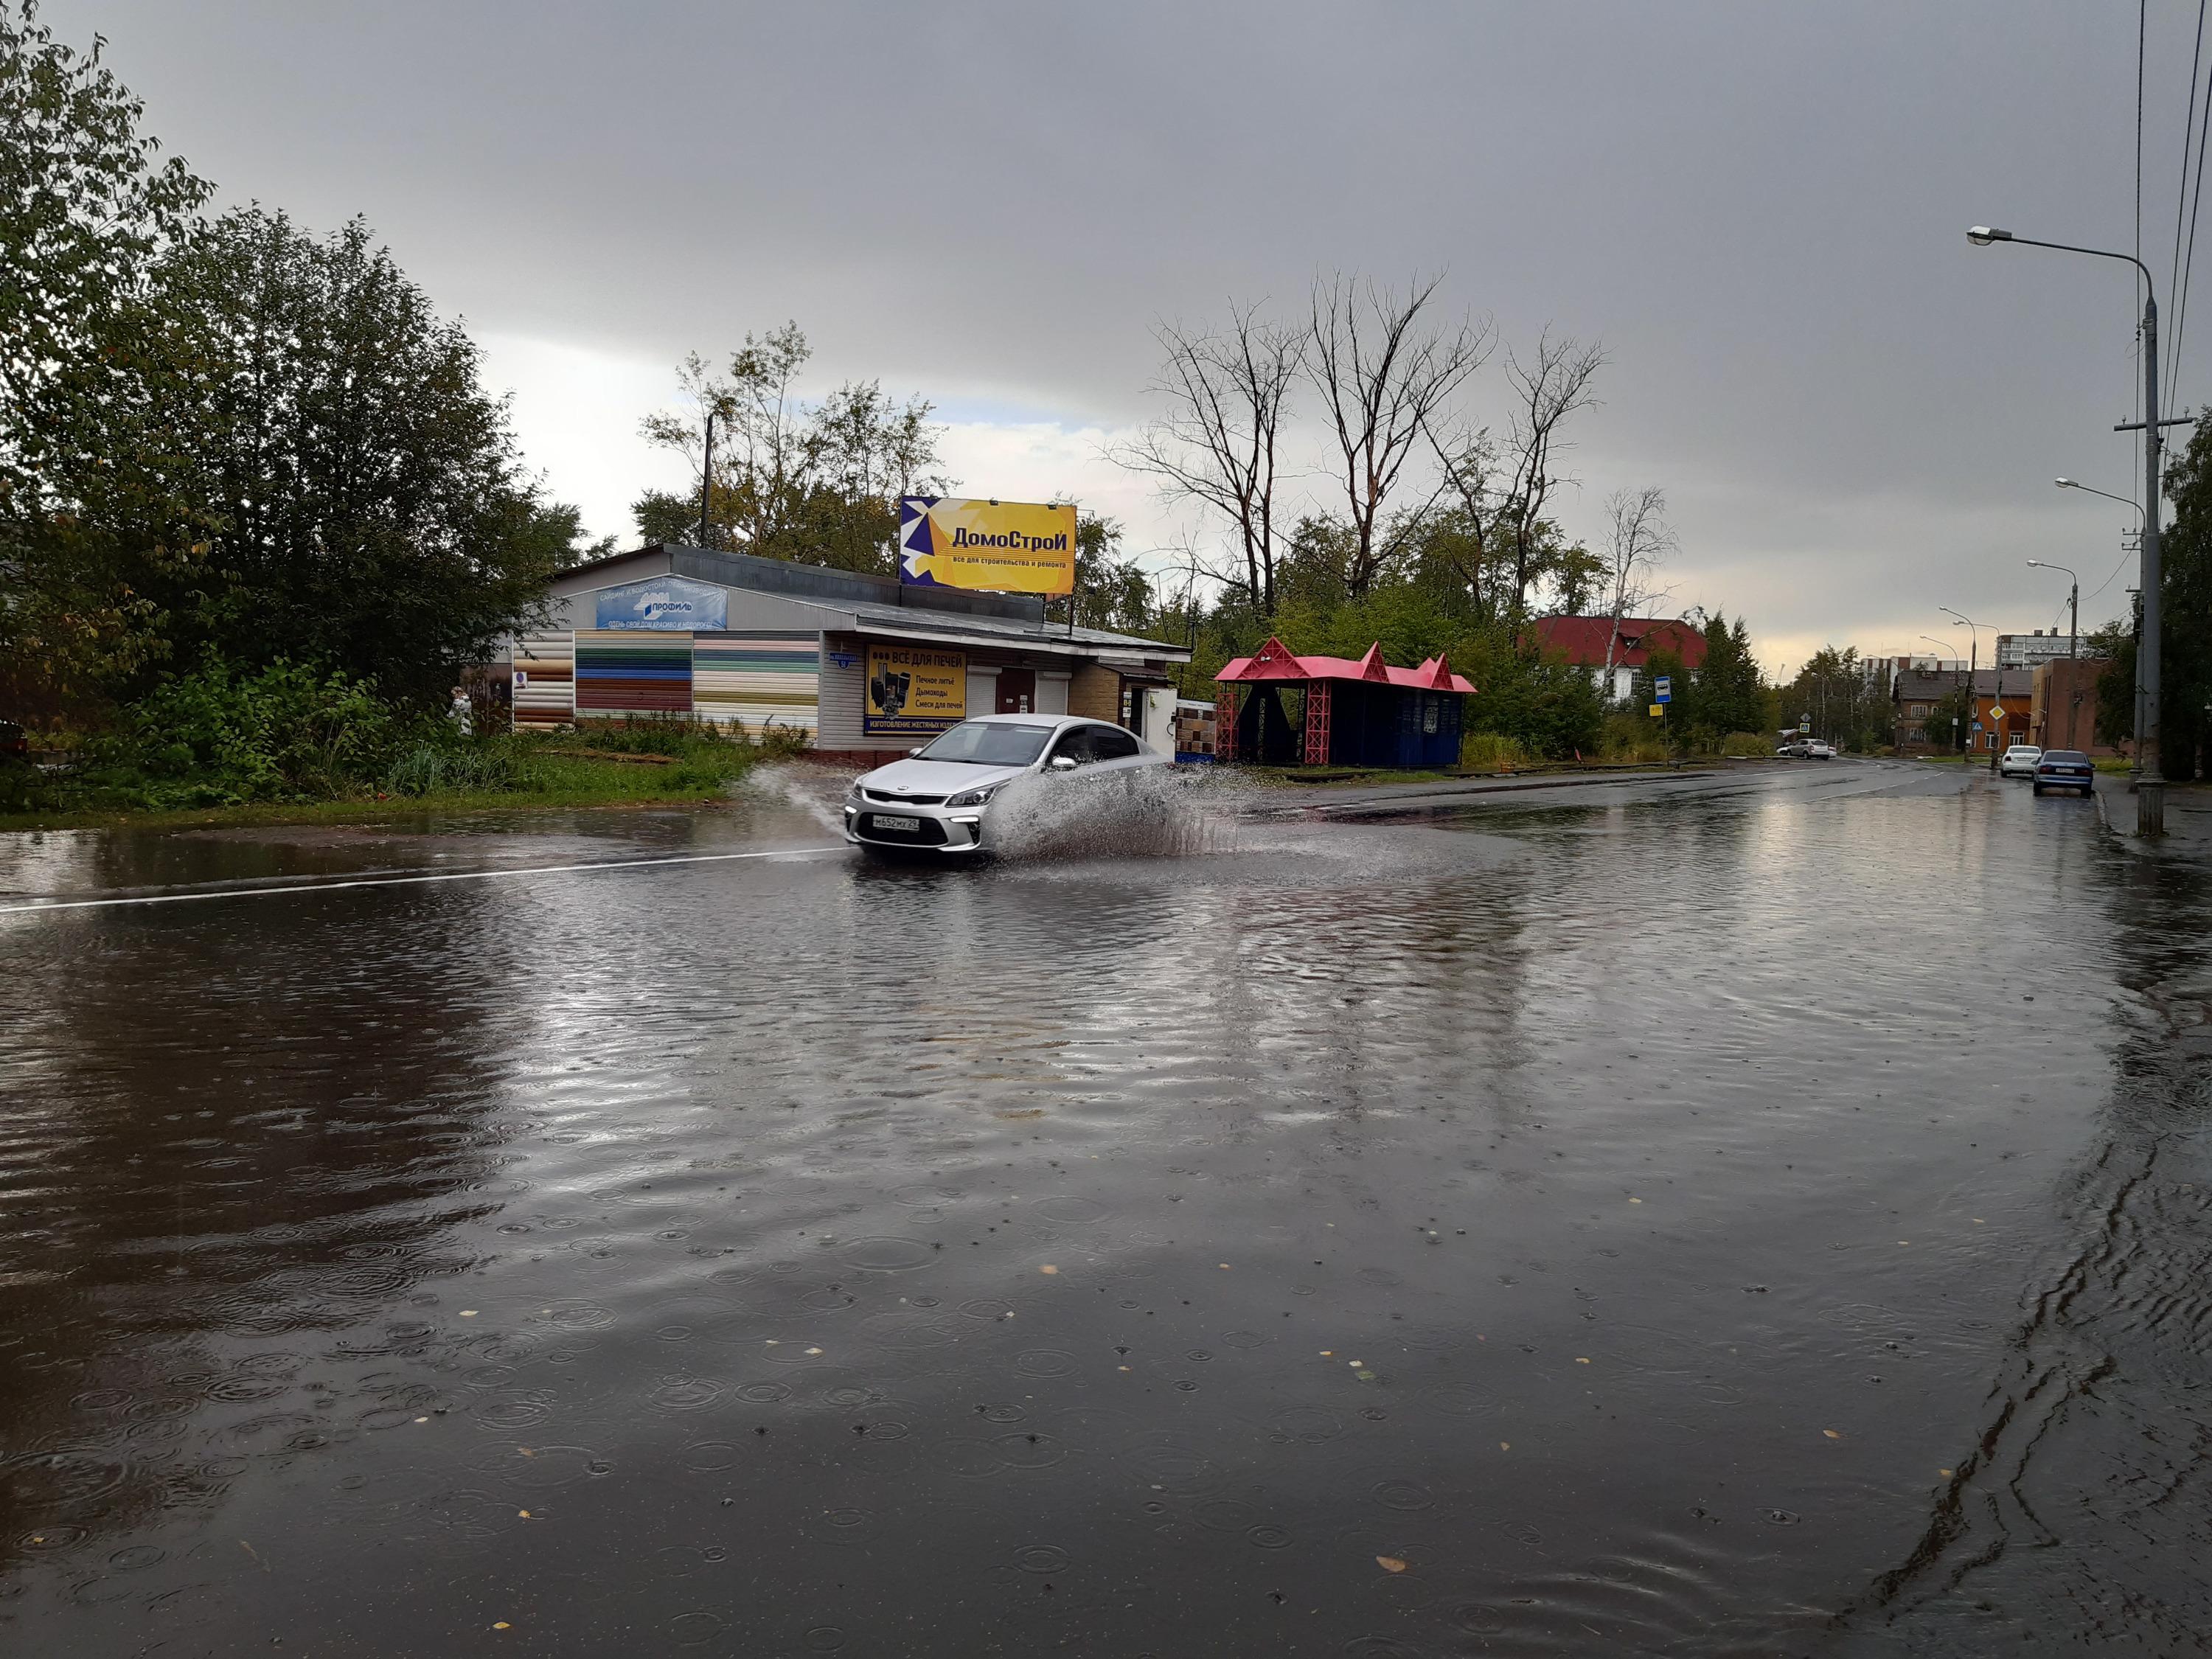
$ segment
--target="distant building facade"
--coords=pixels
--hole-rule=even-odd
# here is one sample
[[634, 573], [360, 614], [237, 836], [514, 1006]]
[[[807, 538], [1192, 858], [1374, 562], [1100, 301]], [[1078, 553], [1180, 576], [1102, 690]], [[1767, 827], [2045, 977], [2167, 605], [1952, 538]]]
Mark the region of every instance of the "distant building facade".
[[[2032, 672], [2023, 669], [1982, 669], [1972, 674], [1973, 710], [1962, 730], [1969, 752], [1984, 756], [2013, 743], [2028, 743], [2033, 687]], [[1969, 673], [1963, 666], [1940, 672], [1908, 668], [1899, 670], [1892, 680], [1893, 747], [1901, 755], [1956, 752], [1950, 730], [1929, 731], [1939, 705], [1969, 682]], [[2001, 711], [1993, 721], [1990, 709]]]
[[2110, 663], [2105, 659], [2087, 658], [2051, 661], [2034, 669], [2028, 740], [2041, 748], [2077, 750], [2096, 757], [2111, 757], [2123, 751], [2097, 741], [2098, 679]]
[[[1707, 647], [1702, 630], [1681, 620], [1622, 617], [1616, 626], [1611, 617], [1556, 616], [1536, 619], [1531, 625], [1542, 655], [1564, 657], [1570, 665], [1587, 669], [1601, 696], [1617, 702], [1632, 695], [1636, 673], [1646, 665], [1652, 651], [1671, 652], [1692, 674], [1703, 667]], [[1611, 675], [1606, 670], [1609, 637], [1613, 641]]]
[[2039, 629], [2028, 635], [1999, 634], [1996, 638], [1996, 665], [2001, 668], [2034, 668], [2045, 663], [2063, 659], [2075, 654], [2075, 637], [2055, 629], [2047, 633]]

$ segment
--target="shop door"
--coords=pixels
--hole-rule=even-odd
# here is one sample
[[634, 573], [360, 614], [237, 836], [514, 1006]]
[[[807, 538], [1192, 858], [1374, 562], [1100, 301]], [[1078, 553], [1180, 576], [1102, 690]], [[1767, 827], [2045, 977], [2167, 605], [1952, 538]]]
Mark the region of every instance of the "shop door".
[[1034, 669], [1006, 667], [1001, 669], [997, 677], [996, 713], [1004, 714], [1036, 712], [1036, 676]]

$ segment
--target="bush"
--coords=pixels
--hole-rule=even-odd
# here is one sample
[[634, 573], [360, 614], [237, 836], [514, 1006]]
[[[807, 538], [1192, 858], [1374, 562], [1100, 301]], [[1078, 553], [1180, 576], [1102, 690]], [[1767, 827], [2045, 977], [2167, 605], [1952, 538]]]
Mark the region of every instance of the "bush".
[[389, 766], [403, 737], [399, 720], [375, 694], [374, 683], [283, 659], [250, 672], [219, 661], [161, 684], [125, 712], [116, 731], [93, 748], [95, 763], [125, 774], [119, 782], [138, 781], [147, 805], [192, 806], [336, 797], [354, 791]]
[[1468, 732], [1463, 738], [1460, 763], [1463, 769], [1477, 772], [1510, 771], [1534, 763], [1538, 758], [1519, 739], [1510, 735], [1493, 732]]
[[428, 743], [418, 744], [401, 755], [385, 775], [384, 787], [389, 793], [412, 796], [453, 793], [498, 792], [529, 789], [538, 786], [539, 770], [507, 743], [493, 740], [455, 746]]
[[592, 748], [610, 753], [682, 756], [703, 745], [726, 749], [745, 745], [745, 736], [740, 722], [719, 723], [671, 714], [626, 716], [619, 720], [577, 721], [574, 735]]
[[1738, 758], [1757, 758], [1770, 756], [1776, 744], [1764, 735], [1755, 732], [1739, 732], [1729, 734], [1722, 742], [1720, 752], [1726, 757]]
[[1658, 729], [1659, 722], [1644, 714], [1616, 713], [1606, 716], [1601, 740], [1603, 758], [1616, 762], [1650, 763], [1669, 758], [1669, 745], [1664, 733]]

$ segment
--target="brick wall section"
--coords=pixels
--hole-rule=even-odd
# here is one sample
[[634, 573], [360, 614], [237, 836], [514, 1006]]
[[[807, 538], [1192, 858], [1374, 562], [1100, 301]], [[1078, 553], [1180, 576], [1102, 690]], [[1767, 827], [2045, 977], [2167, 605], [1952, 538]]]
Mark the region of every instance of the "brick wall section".
[[1068, 714], [1111, 723], [1120, 722], [1121, 676], [1116, 671], [1087, 661], [1075, 669], [1069, 685]]

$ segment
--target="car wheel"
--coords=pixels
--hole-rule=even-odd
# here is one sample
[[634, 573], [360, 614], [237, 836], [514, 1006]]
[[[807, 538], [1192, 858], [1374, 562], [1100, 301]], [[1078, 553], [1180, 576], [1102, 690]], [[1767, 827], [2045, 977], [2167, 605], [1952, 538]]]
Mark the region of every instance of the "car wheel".
[[2033, 785], [2033, 794], [2039, 799], [2044, 793], [2044, 786], [2039, 782]]

